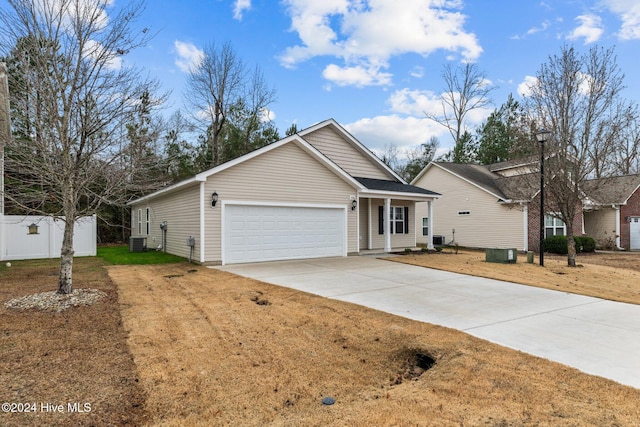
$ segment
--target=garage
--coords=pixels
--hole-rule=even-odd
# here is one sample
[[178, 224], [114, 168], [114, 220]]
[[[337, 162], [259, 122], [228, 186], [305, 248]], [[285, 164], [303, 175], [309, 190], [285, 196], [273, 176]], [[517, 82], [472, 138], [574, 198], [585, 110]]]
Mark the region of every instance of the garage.
[[304, 206], [283, 206], [240, 204], [225, 204], [223, 208], [223, 242], [223, 264], [340, 256], [346, 256], [346, 209], [342, 207]]

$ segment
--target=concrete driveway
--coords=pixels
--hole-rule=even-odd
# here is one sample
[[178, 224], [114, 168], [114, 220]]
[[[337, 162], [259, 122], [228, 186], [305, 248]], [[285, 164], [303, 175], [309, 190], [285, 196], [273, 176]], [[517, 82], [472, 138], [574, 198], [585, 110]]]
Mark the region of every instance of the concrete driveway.
[[366, 256], [355, 257], [318, 259], [234, 265], [215, 268], [266, 282], [361, 305], [416, 320], [453, 328], [495, 343], [568, 365], [587, 373], [608, 378], [640, 389], [640, 306], [615, 302], [488, 279], [412, 266]]

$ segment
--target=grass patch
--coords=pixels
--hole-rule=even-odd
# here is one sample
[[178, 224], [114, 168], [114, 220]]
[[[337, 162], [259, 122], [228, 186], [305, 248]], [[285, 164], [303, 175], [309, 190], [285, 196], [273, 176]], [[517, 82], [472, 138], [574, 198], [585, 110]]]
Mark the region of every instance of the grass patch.
[[130, 252], [128, 246], [123, 245], [121, 246], [109, 246], [99, 247], [97, 250], [97, 256], [103, 259], [107, 264], [114, 265], [143, 265], [156, 264], [177, 263], [186, 262], [185, 258], [180, 257], [160, 251]]

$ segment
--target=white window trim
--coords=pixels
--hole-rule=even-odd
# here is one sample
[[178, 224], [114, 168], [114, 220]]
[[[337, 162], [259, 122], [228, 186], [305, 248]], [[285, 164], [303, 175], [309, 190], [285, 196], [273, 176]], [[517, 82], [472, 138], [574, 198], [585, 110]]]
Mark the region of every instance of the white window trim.
[[138, 235], [142, 235], [142, 209], [138, 209]]
[[[390, 234], [406, 234], [404, 229], [405, 225], [404, 210], [404, 206], [391, 206], [390, 211], [390, 225], [389, 229], [391, 233]], [[400, 233], [396, 233], [396, 224], [401, 222], [402, 230]], [[399, 209], [401, 214], [401, 219], [396, 219], [396, 214], [395, 216], [396, 209]]]
[[[429, 218], [427, 217], [422, 217], [422, 236], [429, 236]], [[425, 227], [427, 232], [425, 235]], [[427, 224], [425, 225], [425, 219]]]
[[[545, 238], [547, 237], [559, 235], [555, 231], [562, 228], [563, 234], [561, 234], [567, 236], [567, 230], [566, 225], [558, 216], [551, 214], [546, 214], [544, 222], [545, 224], [545, 229], [544, 234]], [[547, 225], [547, 219], [550, 218], [553, 220], [553, 224], [550, 226]], [[547, 232], [548, 228], [553, 230], [553, 234], [548, 235]], [[563, 226], [558, 226], [557, 222], [561, 222]]]

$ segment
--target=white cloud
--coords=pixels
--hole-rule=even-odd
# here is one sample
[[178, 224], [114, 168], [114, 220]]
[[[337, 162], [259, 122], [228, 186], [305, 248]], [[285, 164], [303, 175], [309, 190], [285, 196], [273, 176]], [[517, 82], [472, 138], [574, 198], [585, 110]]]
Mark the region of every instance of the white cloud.
[[410, 75], [411, 76], [415, 78], [420, 78], [424, 77], [424, 73], [425, 73], [424, 67], [420, 66], [414, 66], [409, 73]]
[[418, 116], [423, 116], [427, 113], [436, 115], [442, 112], [442, 105], [439, 96], [431, 91], [423, 90], [412, 90], [405, 88], [391, 94], [388, 100], [392, 112], [409, 115]]
[[640, 4], [638, 1], [626, 0], [602, 0], [602, 3], [612, 12], [620, 16], [622, 23], [618, 36], [621, 40], [627, 40], [640, 39]]
[[123, 61], [121, 57], [115, 52], [106, 50], [101, 43], [93, 40], [89, 40], [86, 44], [83, 54], [91, 57], [95, 59], [103, 58], [105, 62], [104, 63], [108, 69], [115, 70], [121, 70]]
[[204, 52], [191, 43], [184, 42], [177, 40], [174, 43], [175, 50], [178, 56], [175, 60], [175, 63], [183, 72], [188, 73], [198, 67], [204, 58]]
[[250, 10], [251, 8], [251, 0], [235, 0], [234, 3], [234, 19], [238, 20], [242, 20], [244, 11]]
[[276, 116], [275, 112], [267, 108], [263, 108], [260, 112], [260, 120], [263, 124], [264, 123], [270, 122], [275, 120]]
[[441, 145], [445, 144], [445, 138], [448, 138], [448, 134], [443, 127], [425, 118], [409, 117], [402, 117], [398, 115], [389, 115], [387, 116], [378, 116], [371, 118], [364, 118], [344, 126], [346, 130], [352, 134], [367, 147], [378, 155], [382, 153], [386, 145], [391, 144], [395, 145], [400, 150], [401, 154], [418, 147], [422, 144], [428, 142], [430, 138], [434, 136], [441, 138]]
[[334, 64], [329, 64], [323, 72], [323, 77], [333, 83], [339, 86], [353, 86], [360, 87], [376, 85], [389, 85], [391, 81], [391, 74], [382, 72], [378, 68], [371, 66], [367, 68], [362, 66], [346, 67], [341, 67]]
[[532, 88], [536, 85], [538, 81], [537, 77], [531, 76], [525, 76], [525, 78], [523, 82], [518, 85], [517, 90], [518, 94], [520, 94], [520, 96], [525, 97], [530, 96], [532, 92]]
[[78, 17], [84, 18], [89, 17], [94, 25], [100, 29], [106, 28], [109, 21], [108, 14], [103, 8], [113, 6], [115, 0], [108, 0], [99, 5], [93, 0], [78, 0], [75, 2], [71, 2], [63, 0], [36, 0], [35, 5], [37, 11], [42, 14], [48, 15], [61, 13], [61, 17], [68, 23], [76, 21]]
[[536, 34], [536, 33], [545, 31], [550, 26], [550, 22], [548, 20], [544, 20], [546, 21], [543, 21], [540, 27], [534, 27], [530, 28], [527, 32], [527, 35], [531, 35]]
[[[366, 70], [387, 68], [391, 57], [408, 53], [417, 53], [425, 56], [439, 50], [456, 53], [466, 60], [476, 60], [483, 51], [475, 35], [464, 30], [466, 16], [459, 12], [463, 3], [459, 0], [404, 0], [400, 7], [396, 0], [284, 0], [291, 19], [291, 30], [297, 33], [301, 41], [299, 45], [288, 47], [280, 57], [281, 64], [289, 68], [316, 56], [333, 56], [344, 60], [343, 70], [361, 67]], [[380, 84], [381, 79], [370, 79], [371, 72], [362, 74], [363, 79], [355, 81], [354, 85]]]
[[591, 14], [587, 15], [581, 15], [576, 17], [576, 21], [580, 22], [580, 25], [571, 32], [567, 37], [569, 40], [575, 40], [583, 38], [585, 44], [597, 42], [601, 37], [604, 31], [602, 20], [599, 16]]

